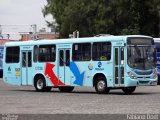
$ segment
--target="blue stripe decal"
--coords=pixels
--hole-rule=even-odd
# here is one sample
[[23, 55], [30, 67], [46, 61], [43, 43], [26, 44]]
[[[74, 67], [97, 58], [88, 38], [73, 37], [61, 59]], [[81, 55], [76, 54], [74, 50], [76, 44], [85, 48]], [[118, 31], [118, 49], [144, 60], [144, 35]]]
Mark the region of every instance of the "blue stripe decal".
[[74, 62], [70, 62], [70, 69], [74, 75], [76, 79], [73, 83], [78, 85], [81, 86], [83, 85], [84, 73], [85, 72], [81, 73], [80, 72], [77, 66]]

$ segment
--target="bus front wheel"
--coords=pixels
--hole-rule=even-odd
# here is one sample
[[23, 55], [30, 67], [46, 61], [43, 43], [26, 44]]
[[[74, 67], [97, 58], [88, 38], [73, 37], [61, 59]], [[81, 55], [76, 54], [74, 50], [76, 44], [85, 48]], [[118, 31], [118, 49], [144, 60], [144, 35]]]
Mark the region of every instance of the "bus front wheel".
[[40, 76], [36, 77], [36, 78], [34, 82], [34, 86], [36, 90], [36, 91], [41, 92], [47, 91], [46, 90], [46, 84], [45, 80], [43, 76]]
[[110, 90], [107, 86], [107, 83], [105, 78], [103, 77], [98, 77], [96, 82], [95, 85], [95, 89], [98, 94], [105, 94], [109, 93], [109, 89]]
[[129, 95], [130, 94], [131, 94], [135, 91], [136, 87], [135, 86], [133, 87], [128, 87], [122, 88], [122, 90], [124, 93]]

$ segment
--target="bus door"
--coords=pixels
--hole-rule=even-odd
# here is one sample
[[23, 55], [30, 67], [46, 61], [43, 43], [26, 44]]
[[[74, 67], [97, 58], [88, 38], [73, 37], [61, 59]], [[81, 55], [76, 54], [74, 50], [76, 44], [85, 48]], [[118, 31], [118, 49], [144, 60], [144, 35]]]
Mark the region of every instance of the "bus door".
[[70, 74], [69, 70], [70, 72], [69, 64], [70, 66], [70, 49], [59, 49], [59, 60], [57, 61], [59, 61], [58, 65], [59, 63], [58, 72], [58, 76], [59, 80], [61, 80], [65, 85], [69, 85], [70, 83], [70, 79], [69, 78]]
[[21, 75], [22, 79], [21, 78], [22, 81], [22, 85], [28, 85], [29, 83], [30, 78], [31, 80], [32, 70], [31, 72], [32, 62], [32, 52], [30, 51], [22, 51], [22, 55], [21, 64], [22, 65], [21, 70], [22, 68], [21, 72], [22, 76]]
[[124, 48], [122, 47], [115, 47], [114, 50], [115, 57], [114, 58], [114, 78], [115, 82], [114, 83], [115, 87], [122, 86], [124, 85]]

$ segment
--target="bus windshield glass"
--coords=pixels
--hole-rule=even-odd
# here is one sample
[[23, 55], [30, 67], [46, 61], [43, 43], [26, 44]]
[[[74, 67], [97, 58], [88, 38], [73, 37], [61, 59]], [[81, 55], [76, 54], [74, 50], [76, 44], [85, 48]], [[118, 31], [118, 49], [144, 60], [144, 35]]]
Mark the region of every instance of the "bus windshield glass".
[[156, 58], [156, 54], [154, 45], [150, 45], [146, 46], [147, 45], [143, 46], [141, 45], [137, 46], [139, 45], [135, 45], [133, 46], [128, 46], [127, 49], [128, 53], [127, 51], [128, 55], [127, 53], [128, 59], [128, 65], [132, 68], [144, 70], [147, 70], [155, 68], [156, 66], [155, 62]]

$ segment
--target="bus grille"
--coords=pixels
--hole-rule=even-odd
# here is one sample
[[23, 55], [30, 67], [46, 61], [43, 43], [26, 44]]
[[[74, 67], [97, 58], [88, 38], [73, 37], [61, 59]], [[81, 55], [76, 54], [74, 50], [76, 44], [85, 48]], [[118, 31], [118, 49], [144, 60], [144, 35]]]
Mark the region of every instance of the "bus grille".
[[139, 81], [140, 84], [146, 84], [150, 81]]
[[149, 71], [135, 71], [136, 74], [141, 75], [148, 75], [152, 74], [153, 71], [151, 70]]

